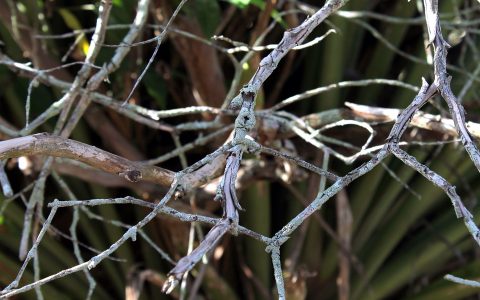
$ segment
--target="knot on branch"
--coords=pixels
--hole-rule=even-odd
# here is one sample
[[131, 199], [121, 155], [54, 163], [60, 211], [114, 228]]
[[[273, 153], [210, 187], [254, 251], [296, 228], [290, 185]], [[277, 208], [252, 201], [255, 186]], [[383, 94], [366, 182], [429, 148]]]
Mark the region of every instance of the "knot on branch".
[[238, 236], [238, 228], [239, 224], [238, 211], [235, 216], [231, 217], [228, 218], [230, 232], [233, 236]]
[[176, 185], [176, 189], [174, 195], [174, 199], [180, 199], [184, 197], [191, 188], [190, 184], [185, 182], [185, 173], [182, 171], [175, 173], [174, 178], [174, 184]]
[[96, 267], [101, 260], [99, 256], [98, 255], [90, 259], [90, 261], [87, 267], [88, 269], [89, 270], [90, 270]]
[[242, 139], [238, 139], [234, 141], [234, 145], [239, 145], [243, 146], [242, 148], [247, 152], [253, 154], [259, 154], [261, 151], [261, 145], [254, 140], [251, 136], [247, 135]]
[[233, 98], [230, 103], [230, 109], [235, 110], [237, 110], [245, 106], [244, 104], [253, 104], [256, 94], [256, 90], [250, 85], [245, 85], [240, 91], [238, 95]]
[[131, 182], [138, 182], [141, 178], [142, 180], [142, 173], [138, 170], [128, 170], [124, 172], [120, 172], [119, 175], [124, 177], [127, 180]]
[[289, 236], [278, 235], [275, 235], [268, 244], [265, 250], [268, 253], [270, 253], [275, 250], [280, 248], [289, 238]]
[[232, 99], [230, 103], [230, 107], [228, 107], [232, 110], [237, 110], [241, 108], [243, 100], [242, 99], [241, 93], [240, 93]]
[[137, 233], [137, 226], [132, 226], [131, 229], [130, 227], [126, 233], [126, 235], [129, 239], [130, 237], [132, 241], [136, 241]]

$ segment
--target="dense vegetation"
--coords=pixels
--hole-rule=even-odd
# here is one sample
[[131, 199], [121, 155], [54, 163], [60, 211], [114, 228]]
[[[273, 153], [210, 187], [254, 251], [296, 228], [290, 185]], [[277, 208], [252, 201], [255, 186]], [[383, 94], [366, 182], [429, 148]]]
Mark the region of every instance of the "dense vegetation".
[[[281, 40], [285, 29], [296, 27], [321, 7], [318, 2], [245, 0], [190, 0], [184, 4], [165, 36], [151, 65], [146, 69], [158, 40], [132, 45], [122, 44], [134, 21], [139, 3], [148, 3], [146, 24], [138, 28], [135, 43], [159, 37], [180, 2], [163, 0], [143, 1], [113, 0], [103, 43], [95, 60], [85, 64], [99, 12], [100, 1], [0, 0], [0, 141], [45, 132], [91, 145], [132, 161], [147, 161], [169, 171], [179, 171], [212, 153], [230, 138], [237, 111], [229, 109], [228, 103], [253, 76], [263, 57]], [[256, 102], [257, 125], [250, 135], [263, 145], [314, 164], [341, 176], [368, 160], [371, 153], [349, 159], [344, 158], [384, 143], [398, 112], [385, 109], [371, 111], [372, 107], [403, 109], [412, 102], [423, 80], [433, 81], [432, 50], [429, 46], [422, 1], [351, 1], [314, 30], [306, 41], [316, 41], [307, 48], [290, 50], [258, 93]], [[388, 298], [429, 299], [461, 299], [474, 296], [479, 290], [444, 280], [447, 273], [474, 280], [480, 276], [477, 246], [461, 220], [457, 219], [447, 195], [423, 176], [391, 156], [380, 165], [351, 184], [304, 222], [280, 249], [287, 299], [373, 299]], [[185, 222], [161, 214], [140, 231], [136, 241], [128, 241], [90, 272], [78, 272], [41, 286], [44, 299], [84, 299], [95, 282], [92, 299], [187, 299], [267, 299], [275, 296], [275, 280], [271, 259], [263, 244], [247, 235], [225, 235], [208, 257], [208, 263], [200, 262], [169, 296], [160, 293], [173, 264], [198, 245], [211, 227], [199, 222]], [[48, 204], [54, 200], [103, 199], [131, 196], [156, 204], [168, 190], [168, 184], [134, 178], [136, 174], [112, 174], [85, 165], [72, 156], [54, 158], [47, 172], [42, 154], [0, 160], [15, 194], [0, 193], [0, 282], [2, 289], [13, 281], [22, 264], [21, 238], [27, 209], [33, 210], [32, 232], [26, 235], [31, 245], [51, 209]], [[272, 236], [301, 211], [328, 185], [325, 178], [302, 168], [290, 160], [263, 153], [244, 154], [236, 185], [241, 206], [240, 225], [266, 236]], [[25, 271], [20, 287], [78, 264], [80, 255], [86, 261], [107, 248], [125, 233], [125, 224], [135, 224], [150, 212], [151, 208], [126, 204], [59, 209], [38, 249], [38, 255]], [[440, 97], [433, 97], [403, 136], [403, 149], [455, 185], [467, 208], [477, 217], [480, 213], [477, 202], [479, 174], [459, 141], [447, 107]], [[451, 46], [448, 58], [452, 89], [465, 107], [468, 121], [479, 122], [479, 25], [480, 7], [477, 1], [438, 1], [443, 34]], [[214, 199], [224, 164], [208, 184], [194, 188], [168, 204], [179, 211], [211, 217], [222, 217], [222, 205]], [[87, 65], [90, 75], [79, 85], [92, 92], [78, 91], [70, 111], [56, 106]], [[126, 45], [129, 52], [94, 88], [92, 78]], [[20, 294], [19, 299], [41, 298], [39, 289]], [[469, 124], [474, 139], [480, 138], [479, 124]], [[270, 114], [283, 122], [274, 122], [264, 115]], [[30, 207], [31, 198], [42, 204]], [[81, 102], [86, 110], [76, 114]], [[173, 110], [198, 106], [202, 109]]]

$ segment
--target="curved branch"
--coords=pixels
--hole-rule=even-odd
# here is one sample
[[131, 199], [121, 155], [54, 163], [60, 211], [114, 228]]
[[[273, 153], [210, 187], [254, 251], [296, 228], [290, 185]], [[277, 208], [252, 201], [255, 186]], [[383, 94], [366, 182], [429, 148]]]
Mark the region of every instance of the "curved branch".
[[92, 146], [73, 140], [51, 135], [44, 133], [12, 139], [0, 142], [0, 159], [4, 159], [29, 155], [44, 155], [74, 159], [106, 172], [119, 175], [130, 181], [135, 182], [141, 180], [150, 181], [165, 186], [170, 186], [174, 178], [174, 172], [158, 167], [148, 165], [144, 163], [132, 161]]

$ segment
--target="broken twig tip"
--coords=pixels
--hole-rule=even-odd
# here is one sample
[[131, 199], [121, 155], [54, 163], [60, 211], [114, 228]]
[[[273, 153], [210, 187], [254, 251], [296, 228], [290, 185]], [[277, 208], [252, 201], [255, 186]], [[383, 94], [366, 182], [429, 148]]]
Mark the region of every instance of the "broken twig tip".
[[170, 294], [173, 290], [178, 284], [179, 282], [178, 280], [175, 276], [171, 275], [167, 278], [167, 279], [162, 288], [162, 292], [166, 294]]

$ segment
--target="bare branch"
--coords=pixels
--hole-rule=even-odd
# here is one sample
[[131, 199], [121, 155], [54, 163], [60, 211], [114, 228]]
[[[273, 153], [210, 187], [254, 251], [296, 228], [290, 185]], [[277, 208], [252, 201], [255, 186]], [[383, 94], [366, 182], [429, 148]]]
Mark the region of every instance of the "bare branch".
[[106, 172], [118, 175], [132, 182], [143, 180], [154, 182], [164, 186], [169, 186], [173, 181], [174, 173], [165, 169], [138, 162], [133, 162], [116, 155], [83, 143], [46, 134], [35, 134], [35, 135], [7, 140], [0, 142], [0, 159], [10, 158], [31, 155], [44, 155], [74, 159]]

